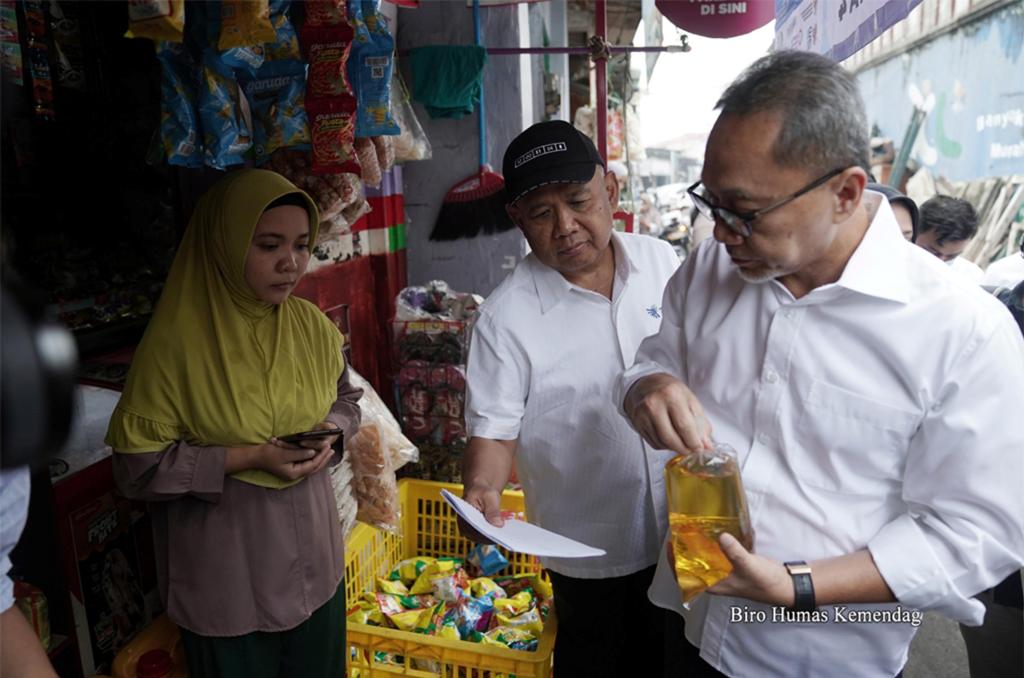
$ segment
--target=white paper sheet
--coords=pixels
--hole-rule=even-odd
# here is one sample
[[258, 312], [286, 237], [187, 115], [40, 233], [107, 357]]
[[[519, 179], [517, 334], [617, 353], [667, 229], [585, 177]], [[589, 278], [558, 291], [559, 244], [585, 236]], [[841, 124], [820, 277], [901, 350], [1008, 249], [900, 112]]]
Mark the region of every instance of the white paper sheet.
[[591, 557], [605, 555], [606, 551], [589, 546], [529, 523], [514, 519], [506, 520], [503, 527], [497, 527], [488, 522], [482, 513], [470, 504], [446, 490], [442, 489], [441, 495], [463, 519], [467, 521], [476, 531], [492, 540], [497, 544], [515, 552], [546, 557], [571, 558]]

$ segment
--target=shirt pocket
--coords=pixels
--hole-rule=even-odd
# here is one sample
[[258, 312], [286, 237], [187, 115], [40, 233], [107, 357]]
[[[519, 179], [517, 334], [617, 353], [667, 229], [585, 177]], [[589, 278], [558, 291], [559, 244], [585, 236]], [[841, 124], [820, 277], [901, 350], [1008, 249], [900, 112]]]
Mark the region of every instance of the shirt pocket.
[[891, 489], [902, 477], [909, 441], [918, 426], [920, 418], [918, 414], [822, 381], [815, 379], [802, 403], [797, 430], [798, 447], [788, 451], [799, 482], [834, 492], [849, 494], [872, 494]]

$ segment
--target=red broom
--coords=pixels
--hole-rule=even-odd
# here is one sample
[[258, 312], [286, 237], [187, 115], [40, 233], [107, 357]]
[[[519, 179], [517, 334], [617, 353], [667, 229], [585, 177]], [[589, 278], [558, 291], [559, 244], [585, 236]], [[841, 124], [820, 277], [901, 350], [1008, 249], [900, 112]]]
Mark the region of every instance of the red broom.
[[[478, 172], [463, 180], [451, 188], [445, 196], [435, 225], [429, 237], [434, 241], [476, 237], [480, 232], [488, 234], [509, 230], [514, 227], [505, 210], [506, 198], [504, 189], [505, 183], [502, 176], [494, 172], [487, 159], [483, 76], [481, 78], [478, 113], [478, 133], [480, 164]], [[473, 13], [475, 41], [477, 46], [482, 46], [479, 10], [479, 0], [473, 0]]]

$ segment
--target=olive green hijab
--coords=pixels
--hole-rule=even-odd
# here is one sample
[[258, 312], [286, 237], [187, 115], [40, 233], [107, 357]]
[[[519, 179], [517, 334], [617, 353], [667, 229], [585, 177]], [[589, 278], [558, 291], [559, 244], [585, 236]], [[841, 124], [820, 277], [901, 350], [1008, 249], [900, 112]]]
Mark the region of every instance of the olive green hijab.
[[[317, 209], [311, 199], [283, 177], [266, 170], [242, 170], [229, 173], [202, 197], [186, 230], [154, 314], [135, 355], [122, 396], [112, 416], [105, 441], [120, 454], [157, 452], [180, 440], [204, 446], [241, 446], [265, 443], [269, 438], [311, 429], [326, 417], [337, 396], [336, 385], [343, 369], [340, 332], [313, 303], [291, 296], [277, 307], [260, 301], [245, 281], [245, 261], [256, 225], [265, 208], [282, 196], [298, 193], [305, 198], [310, 219], [310, 242], [315, 242], [318, 225]], [[235, 473], [234, 478], [268, 488], [282, 488], [294, 484], [259, 469]]]

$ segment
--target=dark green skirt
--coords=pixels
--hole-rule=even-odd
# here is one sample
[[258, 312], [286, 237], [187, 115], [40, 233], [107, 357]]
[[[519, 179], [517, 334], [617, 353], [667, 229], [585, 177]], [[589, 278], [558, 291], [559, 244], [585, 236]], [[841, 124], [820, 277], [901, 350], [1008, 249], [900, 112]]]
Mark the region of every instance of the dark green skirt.
[[344, 581], [334, 596], [314, 612], [310, 618], [293, 629], [280, 632], [256, 632], [234, 637], [204, 637], [181, 628], [182, 640], [186, 654], [190, 678], [342, 678], [345, 674], [345, 655], [347, 648], [345, 636], [346, 618]]

